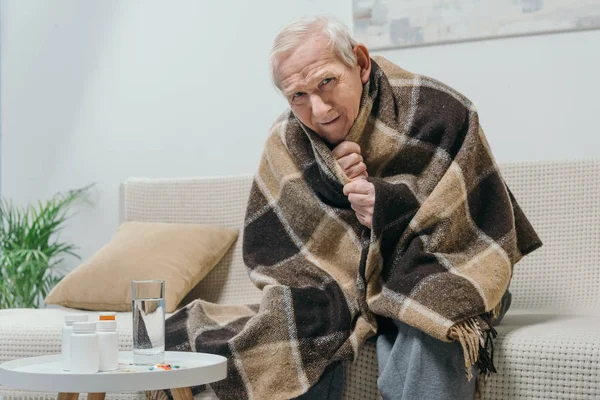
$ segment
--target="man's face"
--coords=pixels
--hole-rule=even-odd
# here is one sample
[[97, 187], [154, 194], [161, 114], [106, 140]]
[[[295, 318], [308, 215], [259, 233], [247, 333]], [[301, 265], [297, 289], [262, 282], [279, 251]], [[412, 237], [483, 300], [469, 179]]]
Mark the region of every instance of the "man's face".
[[292, 51], [279, 59], [278, 70], [282, 90], [297, 118], [326, 141], [333, 145], [337, 145], [345, 139], [358, 115], [363, 85], [360, 65], [349, 67], [339, 60], [330, 48], [326, 38], [319, 35], [310, 37]]

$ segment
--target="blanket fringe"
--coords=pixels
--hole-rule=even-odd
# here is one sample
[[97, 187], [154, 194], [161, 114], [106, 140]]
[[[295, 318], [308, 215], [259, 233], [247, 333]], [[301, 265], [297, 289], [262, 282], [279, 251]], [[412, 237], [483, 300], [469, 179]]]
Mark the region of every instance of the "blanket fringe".
[[473, 379], [472, 367], [477, 366], [479, 371], [478, 382], [478, 386], [482, 395], [483, 381], [490, 375], [497, 372], [493, 362], [494, 348], [493, 340], [497, 337], [497, 331], [492, 327], [491, 320], [493, 316], [493, 311], [469, 319], [456, 324], [451, 327], [448, 336], [451, 339], [457, 341], [461, 344], [464, 356], [466, 375], [469, 380]]
[[496, 318], [498, 318], [501, 312], [503, 304], [501, 300], [490, 312], [491, 313], [491, 317], [495, 319]]
[[170, 399], [167, 393], [163, 390], [155, 390], [151, 391], [146, 391], [145, 394], [146, 400], [170, 400]]

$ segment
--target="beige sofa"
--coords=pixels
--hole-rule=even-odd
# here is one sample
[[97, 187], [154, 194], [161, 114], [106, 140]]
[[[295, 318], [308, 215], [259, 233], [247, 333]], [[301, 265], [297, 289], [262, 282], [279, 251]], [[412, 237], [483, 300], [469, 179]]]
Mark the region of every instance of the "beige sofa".
[[[486, 384], [485, 399], [600, 399], [600, 160], [518, 163], [500, 165], [506, 180], [544, 242], [544, 247], [517, 265], [511, 287], [513, 303], [500, 328], [495, 351], [495, 361], [499, 371]], [[130, 179], [121, 185], [120, 220], [206, 223], [242, 229], [245, 210], [245, 204], [251, 183], [251, 176], [162, 180]], [[21, 357], [60, 352], [60, 329], [65, 309], [0, 311], [0, 362]], [[247, 276], [242, 262], [241, 237], [226, 256], [195, 290], [194, 296], [221, 303], [251, 303], [260, 301], [260, 292], [253, 287]], [[376, 383], [377, 367], [374, 345], [368, 344], [354, 364], [347, 363], [345, 399], [361, 400], [378, 398]], [[122, 313], [118, 316], [123, 349], [131, 344], [130, 313]], [[8, 399], [52, 398], [55, 394], [23, 393], [0, 387], [0, 395]], [[108, 398], [144, 398], [142, 393], [110, 394]]]

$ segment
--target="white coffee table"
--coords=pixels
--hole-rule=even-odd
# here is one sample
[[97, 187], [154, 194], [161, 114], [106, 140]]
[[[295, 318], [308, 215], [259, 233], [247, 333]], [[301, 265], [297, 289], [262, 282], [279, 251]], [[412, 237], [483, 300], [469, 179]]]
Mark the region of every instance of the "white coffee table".
[[154, 367], [133, 365], [132, 352], [119, 352], [119, 371], [90, 374], [79, 374], [62, 371], [61, 355], [51, 355], [14, 360], [0, 364], [0, 385], [16, 389], [33, 391], [58, 392], [58, 400], [77, 400], [79, 393], [88, 393], [88, 400], [104, 400], [106, 392], [125, 392], [170, 389], [175, 400], [189, 400], [193, 399], [190, 387], [209, 383], [224, 379], [227, 374], [227, 359], [221, 356], [203, 353], [183, 352], [165, 352], [165, 363], [173, 365], [171, 371]]

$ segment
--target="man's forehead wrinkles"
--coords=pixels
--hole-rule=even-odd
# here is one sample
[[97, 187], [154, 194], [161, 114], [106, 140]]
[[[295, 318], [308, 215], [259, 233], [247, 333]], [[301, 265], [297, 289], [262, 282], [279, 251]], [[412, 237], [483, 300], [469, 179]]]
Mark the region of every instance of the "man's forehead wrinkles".
[[[288, 79], [296, 76], [300, 76], [303, 78], [310, 74], [310, 71], [320, 68], [324, 65], [328, 64], [331, 60], [331, 57], [323, 57], [323, 58], [310, 61], [303, 67], [299, 70], [295, 71], [291, 71], [290, 77]], [[290, 65], [287, 69], [293, 69]]]
[[302, 77], [304, 82], [306, 82], [310, 80], [315, 74], [322, 70], [323, 66], [328, 64], [325, 60], [314, 63], [308, 65], [302, 69], [301, 74]]
[[[292, 92], [297, 92], [299, 88], [305, 88], [308, 86], [316, 84], [326, 77], [335, 75], [335, 74], [332, 68], [327, 67], [325, 62], [325, 65], [321, 65], [312, 67], [312, 69], [310, 65], [306, 67], [300, 72], [291, 76], [287, 79], [282, 82], [284, 86], [289, 86], [284, 92], [288, 94]], [[295, 76], [299, 76], [299, 79], [296, 81], [293, 80]], [[291, 81], [290, 85], [286, 85], [286, 81]]]

